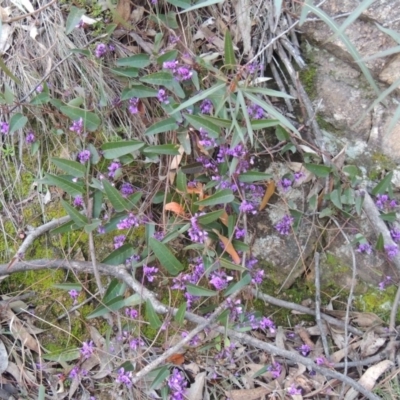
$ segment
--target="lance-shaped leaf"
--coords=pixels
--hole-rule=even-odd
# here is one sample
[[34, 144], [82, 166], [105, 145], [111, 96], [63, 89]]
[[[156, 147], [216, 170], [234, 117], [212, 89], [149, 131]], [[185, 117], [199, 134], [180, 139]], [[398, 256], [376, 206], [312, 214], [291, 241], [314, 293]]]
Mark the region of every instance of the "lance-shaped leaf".
[[157, 92], [155, 89], [142, 85], [136, 85], [131, 88], [127, 88], [122, 91], [121, 96], [121, 100], [127, 100], [134, 97], [139, 98], [157, 97]]
[[129, 210], [130, 209], [129, 204], [127, 200], [123, 198], [122, 194], [106, 180], [103, 180], [103, 186], [106, 194], [109, 200], [116, 211], [117, 212], [121, 212], [125, 210]]
[[82, 214], [73, 207], [68, 203], [65, 200], [61, 199], [61, 202], [64, 208], [67, 212], [68, 214], [75, 223], [77, 226], [82, 227], [88, 223], [88, 220], [86, 216]]
[[187, 285], [186, 283], [186, 288], [188, 293], [195, 296], [205, 297], [209, 297], [217, 295], [219, 293], [216, 291], [204, 288], [201, 287], [193, 284], [188, 283]]
[[107, 159], [112, 159], [121, 157], [125, 155], [133, 152], [143, 147], [145, 143], [139, 141], [133, 140], [125, 141], [111, 142], [103, 144], [102, 149], [104, 153], [104, 157]]
[[150, 56], [146, 54], [139, 54], [129, 57], [121, 58], [116, 61], [117, 66], [122, 67], [127, 67], [144, 68], [150, 65]]
[[128, 244], [125, 244], [115, 250], [108, 256], [102, 261], [102, 263], [110, 265], [117, 265], [124, 264], [126, 260], [130, 257], [135, 254], [135, 250], [132, 245]]
[[21, 129], [25, 126], [28, 120], [27, 117], [20, 113], [16, 113], [18, 114], [14, 114], [11, 118], [9, 126], [9, 132], [8, 132], [10, 135], [16, 131], [16, 130]]
[[78, 178], [82, 178], [84, 177], [86, 173], [86, 169], [85, 165], [75, 161], [58, 158], [51, 158], [51, 161], [59, 168], [68, 174]]
[[228, 189], [224, 189], [224, 190], [219, 191], [203, 200], [199, 201], [195, 203], [196, 205], [205, 206], [210, 206], [229, 203], [234, 201], [234, 196], [232, 191]]
[[244, 273], [242, 278], [240, 281], [233, 284], [228, 287], [224, 293], [224, 296], [228, 296], [235, 292], [240, 290], [249, 284], [251, 284], [250, 283], [252, 279], [250, 273], [246, 272], [247, 273]]
[[196, 129], [198, 129], [202, 128], [207, 131], [210, 137], [217, 138], [220, 136], [220, 131], [221, 131], [220, 127], [209, 120], [201, 116], [186, 114], [184, 116], [187, 121]]
[[165, 86], [172, 83], [172, 82], [174, 78], [171, 72], [163, 71], [159, 72], [147, 75], [139, 79], [143, 82], [155, 85], [160, 85]]
[[50, 174], [46, 174], [44, 179], [40, 182], [46, 184], [53, 185], [58, 187], [70, 195], [74, 197], [83, 193], [84, 192], [84, 188], [80, 185], [71, 181], [71, 179], [65, 178], [61, 176], [55, 176]]
[[77, 107], [65, 106], [61, 106], [60, 109], [62, 113], [66, 115], [73, 120], [78, 120], [82, 118], [85, 129], [91, 131], [95, 131], [99, 126], [101, 122], [100, 118], [94, 113]]
[[148, 135], [152, 135], [166, 132], [178, 129], [178, 125], [175, 119], [175, 118], [170, 117], [161, 121], [159, 121], [153, 124], [146, 129], [145, 134]]
[[160, 328], [162, 324], [150, 300], [146, 300], [146, 306], [145, 311], [146, 319], [149, 323], [152, 328], [154, 329], [158, 329]]
[[126, 298], [120, 295], [107, 300], [107, 301], [103, 300], [103, 304], [96, 308], [93, 312], [86, 316], [87, 319], [97, 318], [106, 314], [112, 311], [117, 311], [121, 309], [121, 308], [134, 306], [141, 303], [142, 299], [140, 294], [136, 293], [130, 296], [131, 297]]
[[176, 275], [184, 269], [183, 265], [180, 262], [172, 253], [166, 245], [158, 241], [154, 238], [149, 238], [149, 246], [154, 253], [156, 257], [164, 268], [172, 275]]

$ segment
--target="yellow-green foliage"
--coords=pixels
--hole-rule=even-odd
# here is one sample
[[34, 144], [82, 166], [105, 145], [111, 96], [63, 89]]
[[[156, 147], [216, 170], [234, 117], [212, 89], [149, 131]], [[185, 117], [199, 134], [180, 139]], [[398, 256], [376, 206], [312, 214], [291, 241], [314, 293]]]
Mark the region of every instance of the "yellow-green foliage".
[[300, 80], [302, 83], [305, 89], [311, 100], [315, 99], [316, 95], [317, 95], [316, 90], [317, 69], [315, 65], [310, 64], [308, 68], [300, 71], [299, 74]]
[[371, 158], [373, 165], [368, 174], [369, 179], [374, 180], [382, 178], [382, 174], [386, 171], [391, 171], [395, 169], [396, 168], [396, 164], [390, 158], [383, 154], [378, 152], [374, 152]]

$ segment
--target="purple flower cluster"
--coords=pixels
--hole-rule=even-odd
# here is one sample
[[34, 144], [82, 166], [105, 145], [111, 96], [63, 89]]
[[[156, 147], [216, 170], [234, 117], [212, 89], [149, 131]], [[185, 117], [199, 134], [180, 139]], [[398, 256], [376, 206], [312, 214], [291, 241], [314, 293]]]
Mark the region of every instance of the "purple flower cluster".
[[289, 215], [286, 215], [275, 225], [275, 229], [282, 235], [289, 235], [291, 231], [292, 224], [294, 220], [294, 218], [293, 217]]
[[201, 229], [200, 224], [199, 226], [197, 218], [206, 213], [197, 213], [190, 219], [191, 223], [191, 226], [188, 231], [190, 238], [193, 242], [203, 243], [207, 240], [208, 234], [205, 230]]
[[231, 344], [220, 351], [215, 357], [217, 359], [225, 360], [229, 363], [234, 363], [234, 351], [236, 347], [236, 345], [235, 343], [231, 343]]
[[128, 182], [124, 182], [121, 187], [120, 191], [123, 197], [127, 197], [134, 193], [134, 189], [132, 185]]
[[214, 138], [210, 138], [207, 131], [205, 129], [201, 128], [199, 129], [200, 137], [199, 144], [204, 147], [207, 148], [213, 147], [211, 148], [213, 148], [217, 146], [217, 144]]
[[79, 292], [77, 290], [73, 289], [71, 289], [68, 293], [73, 301], [73, 304], [76, 305], [77, 303], [77, 299], [79, 295]]
[[271, 374], [274, 379], [276, 379], [281, 375], [282, 369], [282, 365], [278, 362], [274, 362], [273, 364], [268, 367], [268, 370]]
[[139, 111], [138, 107], [139, 103], [139, 98], [134, 97], [130, 99], [129, 100], [129, 105], [128, 109], [131, 114], [137, 114]]
[[226, 288], [228, 286], [229, 282], [233, 280], [233, 277], [229, 276], [222, 270], [218, 271], [216, 271], [210, 274], [210, 279], [209, 281], [211, 285], [213, 285], [216, 290], [222, 290]]
[[356, 251], [360, 253], [364, 253], [370, 255], [372, 252], [372, 248], [370, 244], [368, 243], [360, 243]]
[[108, 49], [107, 45], [103, 43], [98, 43], [96, 47], [94, 53], [96, 58], [100, 58], [104, 56], [107, 53]]
[[298, 350], [302, 355], [306, 357], [310, 353], [311, 349], [309, 345], [305, 344], [301, 345], [298, 349]]
[[118, 372], [118, 375], [115, 382], [123, 384], [129, 388], [132, 386], [132, 372], [130, 371], [125, 372], [125, 368], [121, 367]]
[[9, 130], [9, 124], [6, 122], [0, 122], [0, 133], [4, 134], [8, 134]]
[[146, 278], [148, 282], [153, 282], [154, 280], [155, 275], [158, 271], [158, 268], [154, 267], [150, 267], [146, 265], [143, 265], [143, 273]]
[[123, 245], [126, 238], [126, 236], [124, 235], [117, 235], [119, 236], [115, 236], [113, 240], [114, 242], [114, 249], [118, 249], [119, 248]]
[[91, 154], [89, 150], [84, 150], [80, 152], [79, 151], [78, 156], [79, 162], [82, 164], [84, 164], [90, 160]]
[[83, 132], [84, 127], [83, 118], [78, 119], [80, 120], [75, 120], [72, 125], [69, 129], [79, 135], [81, 135]]
[[241, 304], [241, 300], [239, 299], [233, 300], [229, 298], [227, 300], [227, 307], [230, 311], [230, 318], [232, 321], [236, 320], [236, 319], [239, 315], [243, 313], [243, 307]]
[[285, 178], [281, 180], [280, 180], [278, 184], [279, 188], [280, 187], [283, 192], [287, 192], [292, 186], [292, 182], [293, 183], [290, 179]]
[[249, 72], [247, 73], [253, 74], [261, 70], [261, 66], [257, 61], [250, 63], [246, 65], [246, 70]]
[[169, 377], [167, 383], [170, 390], [170, 400], [184, 400], [184, 394], [186, 390], [187, 383], [182, 372], [178, 369], [174, 368], [172, 373]]
[[399, 230], [395, 228], [394, 227], [391, 231], [390, 229], [391, 238], [392, 236], [393, 241], [398, 242], [400, 242], [400, 230]]
[[131, 350], [135, 351], [140, 347], [145, 345], [145, 343], [139, 336], [138, 338], [134, 338], [130, 340], [129, 345], [129, 346]]
[[200, 110], [202, 114], [205, 114], [210, 115], [212, 111], [213, 106], [212, 102], [208, 99], [204, 99], [200, 105]]
[[128, 217], [121, 220], [117, 225], [117, 229], [121, 230], [133, 228], [131, 227], [139, 227], [139, 219], [134, 214], [130, 213]]
[[296, 389], [298, 388], [293, 384], [288, 388], [287, 392], [288, 394], [293, 396], [294, 395], [301, 395], [302, 393], [301, 387], [300, 389]]
[[193, 74], [193, 71], [187, 66], [181, 65], [180, 66], [178, 61], [176, 60], [172, 60], [174, 61], [167, 61], [163, 63], [163, 68], [171, 71], [177, 81], [183, 81], [190, 80]]
[[116, 172], [121, 166], [122, 165], [118, 162], [113, 161], [108, 167], [108, 172], [109, 170], [108, 177], [113, 179], [115, 176]]
[[244, 238], [246, 234], [246, 230], [244, 229], [245, 228], [241, 229], [237, 227], [236, 226], [235, 233], [235, 239], [240, 240], [238, 239]]
[[393, 283], [391, 276], [385, 276], [384, 280], [380, 282], [378, 286], [379, 288], [379, 290], [383, 291], [386, 287], [387, 286]]
[[397, 255], [399, 251], [398, 248], [398, 246], [394, 244], [395, 245], [384, 245], [384, 248], [387, 255], [390, 260], [393, 260]]
[[384, 194], [378, 194], [376, 197], [376, 201], [375, 203], [378, 208], [382, 210], [385, 209], [392, 209], [398, 206], [396, 200], [392, 200], [388, 195]]
[[81, 195], [77, 195], [74, 199], [73, 201], [73, 205], [78, 208], [79, 208], [83, 207], [84, 203], [83, 198]]
[[36, 139], [35, 135], [33, 131], [29, 131], [27, 134], [26, 139], [26, 143], [29, 144], [33, 144], [36, 140]]
[[[200, 337], [197, 335], [196, 335], [188, 342], [189, 346], [195, 347], [199, 345], [201, 341]], [[184, 338], [189, 334], [187, 333], [189, 332], [185, 331], [181, 333], [182, 338]]]
[[160, 102], [165, 104], [169, 104], [169, 99], [167, 94], [165, 90], [163, 89], [159, 89], [157, 96], [157, 97]]
[[88, 341], [90, 342], [83, 342], [80, 351], [82, 355], [85, 359], [87, 359], [93, 354], [94, 350], [94, 345], [93, 341]]
[[138, 311], [136, 309], [132, 308], [126, 308], [125, 311], [125, 315], [130, 318], [132, 319], [136, 319], [138, 316]]
[[251, 105], [247, 107], [247, 111], [249, 115], [250, 118], [258, 120], [258, 119], [262, 119], [264, 116], [264, 112], [263, 108], [255, 104], [251, 104]]
[[245, 213], [254, 215], [257, 214], [257, 210], [256, 210], [254, 205], [246, 200], [243, 200], [239, 208], [240, 211]]
[[261, 329], [265, 330], [267, 329], [269, 330], [271, 334], [275, 334], [276, 330], [276, 327], [274, 323], [271, 319], [266, 317], [258, 318], [253, 314], [251, 313], [246, 316], [247, 322], [246, 320], [247, 325], [249, 323], [252, 329]]

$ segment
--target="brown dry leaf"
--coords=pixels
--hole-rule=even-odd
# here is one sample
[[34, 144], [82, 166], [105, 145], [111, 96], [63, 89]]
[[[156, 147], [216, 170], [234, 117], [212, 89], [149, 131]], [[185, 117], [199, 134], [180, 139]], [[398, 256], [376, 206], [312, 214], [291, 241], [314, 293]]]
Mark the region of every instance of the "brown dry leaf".
[[307, 331], [304, 327], [300, 326], [298, 326], [295, 328], [295, 332], [299, 335], [303, 342], [307, 345], [312, 349], [314, 349], [314, 343], [311, 339]]
[[40, 352], [40, 348], [38, 342], [29, 333], [23, 324], [13, 312], [9, 308], [7, 311], [7, 316], [11, 332], [15, 338], [21, 341], [22, 345], [27, 347], [32, 350], [38, 353]]
[[10, 8], [8, 7], [4, 8], [0, 6], [0, 19], [3, 23], [8, 20], [10, 13]]
[[174, 156], [170, 164], [169, 181], [171, 185], [173, 185], [175, 178], [176, 174], [176, 170], [177, 170], [182, 159], [184, 151], [184, 149], [182, 145], [181, 144], [178, 150], [179, 151], [179, 155]]
[[226, 212], [225, 210], [224, 212], [220, 218], [219, 218], [222, 223], [226, 226], [228, 227], [228, 221], [229, 217], [227, 213]]
[[354, 315], [353, 321], [359, 325], [361, 327], [368, 327], [380, 325], [384, 325], [384, 321], [377, 316], [376, 314], [372, 313], [367, 313], [355, 312], [350, 314], [352, 318]]
[[169, 202], [171, 203], [167, 203], [164, 208], [167, 211], [171, 211], [177, 214], [178, 215], [185, 215], [184, 209], [183, 208], [179, 203], [175, 202]]
[[202, 196], [203, 196], [203, 184], [199, 182], [197, 182], [195, 188], [189, 187], [187, 189], [187, 193], [190, 194], [198, 194]]
[[250, 4], [250, 0], [234, 0], [235, 11], [237, 19], [237, 23], [238, 31], [240, 34], [235, 37], [237, 45], [237, 41], [243, 40], [243, 52], [248, 55], [252, 54], [251, 37], [251, 24], [252, 26], [250, 15], [250, 10], [251, 6]]
[[260, 387], [255, 389], [234, 390], [230, 391], [226, 391], [226, 396], [230, 398], [228, 399], [235, 400], [257, 400], [261, 398], [265, 395], [271, 392], [268, 388]]
[[185, 361], [185, 359], [184, 354], [176, 353], [166, 359], [166, 362], [173, 363], [171, 364], [178, 365], [182, 365]]
[[131, 11], [130, 0], [119, 0], [117, 6], [115, 10], [114, 21], [115, 22], [119, 24], [122, 22], [126, 22], [130, 19]]
[[224, 236], [220, 234], [217, 230], [213, 230], [218, 236], [221, 241], [223, 242], [225, 249], [225, 250], [232, 258], [235, 264], [240, 264], [241, 260], [240, 256], [238, 254], [234, 248], [230, 240]]
[[366, 357], [374, 354], [385, 344], [386, 340], [383, 338], [377, 337], [377, 336], [373, 331], [369, 331], [363, 338], [360, 345], [361, 355], [361, 357]]
[[133, 23], [137, 23], [142, 20], [144, 13], [145, 8], [141, 6], [137, 6], [132, 12], [130, 18], [130, 19], [132, 22]]
[[[373, 366], [367, 369], [367, 370], [362, 376], [359, 380], [358, 383], [365, 387], [366, 389], [371, 391], [374, 387], [377, 379], [390, 368], [395, 364], [389, 360], [384, 360]], [[358, 396], [359, 392], [352, 388], [350, 388], [346, 395], [344, 400], [355, 400]]]
[[262, 202], [261, 202], [259, 207], [259, 211], [262, 211], [267, 205], [270, 199], [275, 192], [276, 186], [274, 181], [272, 180], [267, 183], [267, 188], [264, 196]]

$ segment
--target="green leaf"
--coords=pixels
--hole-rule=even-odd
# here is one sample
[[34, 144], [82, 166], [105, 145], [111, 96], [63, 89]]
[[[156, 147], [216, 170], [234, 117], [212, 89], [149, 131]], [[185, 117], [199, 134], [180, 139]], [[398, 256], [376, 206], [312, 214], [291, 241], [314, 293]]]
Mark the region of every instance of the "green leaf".
[[155, 89], [147, 87], [143, 85], [136, 85], [133, 87], [124, 89], [121, 94], [121, 100], [127, 100], [134, 97], [139, 98], [157, 97], [157, 92]]
[[138, 150], [143, 147], [145, 143], [139, 141], [133, 140], [125, 141], [111, 142], [103, 144], [101, 148], [104, 152], [104, 158], [109, 159], [119, 158], [120, 157]]
[[70, 12], [67, 19], [66, 23], [65, 34], [68, 35], [76, 28], [80, 21], [82, 16], [85, 14], [85, 10], [83, 9], [78, 8], [74, 6], [70, 6]]
[[130, 67], [139, 68], [139, 69], [147, 67], [151, 63], [149, 55], [145, 54], [141, 53], [143, 54], [139, 54], [129, 57], [121, 58], [116, 61], [117, 66], [120, 67]]
[[181, 169], [179, 169], [176, 176], [176, 186], [178, 190], [182, 193], [186, 193], [187, 191], [187, 180], [186, 176]]
[[194, 204], [201, 206], [210, 206], [229, 203], [233, 202], [235, 197], [234, 196], [232, 191], [228, 189], [223, 189], [225, 190], [217, 191], [216, 193], [209, 197], [203, 200], [199, 201], [198, 201]]
[[20, 113], [16, 113], [18, 114], [14, 114], [11, 118], [9, 126], [9, 132], [8, 134], [10, 135], [16, 131], [16, 130], [24, 128], [28, 120], [27, 117]]
[[198, 217], [198, 222], [202, 225], [206, 225], [212, 222], [217, 220], [219, 218], [224, 214], [225, 210], [221, 209], [222, 210], [217, 210]]
[[179, 155], [179, 145], [169, 144], [164, 144], [166, 145], [161, 145], [149, 146], [145, 147], [141, 152], [144, 154], [168, 155]]
[[343, 206], [342, 205], [341, 199], [341, 195], [339, 190], [335, 189], [330, 194], [330, 199], [335, 206], [339, 209], [342, 210]]
[[59, 108], [61, 112], [73, 120], [80, 120], [78, 119], [83, 118], [84, 128], [90, 131], [95, 131], [99, 126], [101, 122], [100, 118], [94, 113], [80, 108], [68, 106], [63, 106]]
[[207, 7], [216, 4], [221, 3], [225, 0], [205, 0], [207, 1], [200, 2], [190, 7], [185, 9], [185, 10], [180, 12], [179, 14], [182, 14], [191, 11], [196, 10], [200, 8]]
[[384, 213], [380, 214], [380, 218], [385, 221], [390, 222], [395, 222], [397, 218], [395, 212], [391, 212], [389, 213]]
[[61, 199], [61, 204], [62, 202], [63, 207], [71, 218], [79, 227], [82, 227], [89, 222], [86, 216], [82, 214], [73, 207], [68, 203], [65, 200]]
[[204, 288], [201, 287], [193, 284], [188, 283], [186, 286], [187, 292], [192, 295], [203, 297], [208, 297], [217, 295], [219, 293], [216, 291]]
[[219, 261], [220, 265], [225, 268], [231, 270], [242, 272], [246, 271], [247, 269], [241, 266], [242, 265], [235, 264], [228, 260], [224, 258], [220, 258]]
[[65, 178], [61, 176], [55, 176], [50, 174], [46, 174], [43, 183], [47, 183], [47, 184], [56, 186], [58, 187], [73, 197], [83, 194], [84, 190], [83, 186], [73, 182], [69, 179]]
[[60, 169], [68, 174], [78, 178], [83, 178], [86, 174], [86, 169], [85, 165], [82, 164], [75, 161], [58, 158], [51, 158], [51, 161]]
[[153, 238], [149, 238], [149, 246], [154, 253], [156, 257], [164, 268], [172, 275], [176, 275], [184, 269], [183, 265], [180, 262], [172, 253], [166, 245], [160, 242]]
[[191, 6], [191, 0], [167, 0], [167, 2], [177, 7], [179, 7], [185, 9]]
[[257, 93], [273, 97], [278, 97], [290, 99], [294, 99], [294, 97], [286, 93], [266, 88], [258, 87], [246, 87], [245, 90], [248, 93]]
[[160, 389], [160, 387], [164, 382], [166, 378], [170, 376], [169, 366], [167, 365], [163, 365], [159, 370], [157, 374], [153, 380], [151, 385], [150, 388], [151, 391], [154, 390]]
[[102, 221], [98, 219], [96, 220], [92, 220], [92, 222], [84, 226], [84, 231], [87, 233], [93, 232], [96, 229], [102, 224]]
[[153, 15], [150, 16], [150, 20], [154, 20], [156, 22], [160, 22], [160, 21], [164, 24], [169, 28], [174, 30], [179, 28], [179, 26], [176, 19], [177, 15], [175, 12], [168, 12], [167, 14], [163, 14]]
[[384, 249], [384, 239], [382, 233], [380, 233], [377, 240], [376, 245], [375, 247], [377, 251], [383, 251]]
[[131, 67], [126, 67], [128, 68], [114, 68], [110, 69], [111, 72], [118, 76], [121, 76], [129, 78], [133, 78], [138, 76], [139, 74], [139, 69]]
[[225, 128], [230, 128], [232, 124], [231, 120], [219, 118], [207, 115], [203, 115], [202, 118], [203, 120], [207, 120], [220, 127]]
[[272, 177], [272, 175], [268, 173], [261, 172], [255, 171], [248, 171], [248, 172], [240, 174], [238, 178], [240, 182], [249, 183], [253, 183], [251, 182], [270, 180]]
[[270, 119], [262, 119], [258, 120], [251, 120], [251, 125], [254, 130], [261, 129], [262, 129], [279, 125], [280, 122], [278, 120]]
[[125, 244], [115, 250], [105, 258], [102, 262], [102, 263], [110, 265], [117, 265], [124, 264], [126, 260], [130, 257], [135, 254], [135, 250], [132, 245], [129, 244]]
[[231, 35], [229, 29], [227, 29], [225, 33], [224, 48], [224, 55], [225, 67], [229, 70], [233, 70], [236, 66], [236, 61], [235, 57], [233, 44]]
[[55, 234], [61, 234], [73, 231], [74, 221], [71, 220], [50, 231], [50, 234], [54, 235]]
[[165, 86], [171, 83], [174, 78], [171, 72], [165, 71], [159, 71], [161, 72], [156, 72], [145, 76], [141, 78], [140, 77], [140, 81], [151, 84], [156, 85], [160, 85]]
[[72, 290], [81, 291], [82, 289], [82, 285], [75, 283], [64, 283], [62, 284], [53, 284], [52, 287], [54, 287], [54, 288], [68, 291]]
[[194, 128], [199, 130], [201, 128], [205, 129], [208, 133], [210, 137], [217, 138], [220, 136], [221, 131], [220, 127], [211, 122], [207, 119], [197, 115], [184, 114], [185, 119], [191, 124]]
[[118, 296], [123, 296], [124, 293], [126, 289], [126, 283], [122, 282], [116, 278], [113, 278], [108, 286], [103, 298], [102, 301], [107, 303], [113, 299]]
[[240, 290], [246, 286], [251, 283], [252, 278], [250, 274], [251, 273], [246, 272], [245, 274], [244, 272], [242, 279], [239, 281], [229, 286], [224, 293], [224, 296], [228, 296], [235, 292]]
[[[6, 82], [5, 85], [4, 94], [4, 98], [5, 100], [7, 105], [12, 105], [14, 102], [15, 97], [13, 92], [9, 85]], [[0, 25], [0, 29], [1, 31], [1, 27]]]
[[129, 210], [129, 205], [127, 201], [117, 189], [110, 184], [107, 180], [103, 180], [103, 186], [106, 194], [113, 207], [116, 211], [117, 212], [121, 212], [127, 210]]
[[35, 105], [40, 105], [45, 104], [49, 102], [50, 98], [49, 94], [47, 93], [42, 92], [33, 98], [30, 102], [30, 104]]
[[133, 306], [141, 303], [142, 299], [141, 295], [136, 293], [127, 298], [125, 298], [121, 295], [113, 298], [108, 301], [103, 301], [103, 303], [92, 312], [86, 316], [86, 319], [90, 319], [97, 318], [103, 316], [108, 313], [114, 311], [114, 312], [120, 310], [121, 308]]
[[[253, 145], [254, 141], [254, 133], [250, 118], [243, 94], [241, 90], [237, 90], [237, 99], [240, 105], [246, 125], [247, 133], [250, 140], [251, 145]], [[237, 132], [240, 133], [240, 126], [238, 130], [236, 120], [234, 124], [235, 125]]]
[[359, 175], [360, 175], [361, 177], [359, 168], [355, 165], [345, 165], [342, 170], [345, 173], [351, 178], [354, 178]]
[[158, 329], [160, 328], [162, 324], [150, 300], [147, 300], [146, 303], [145, 311], [146, 319], [149, 323], [152, 329]]
[[168, 61], [172, 61], [176, 59], [178, 55], [178, 51], [176, 50], [172, 50], [160, 55], [157, 59], [157, 63], [162, 66], [164, 62]]
[[360, 216], [362, 211], [362, 209], [364, 198], [363, 196], [358, 195], [355, 200], [355, 208], [358, 216]]
[[393, 171], [392, 171], [386, 175], [374, 188], [371, 193], [375, 196], [378, 194], [383, 194], [389, 189], [393, 175]]
[[145, 132], [145, 135], [152, 135], [178, 129], [179, 126], [176, 121], [175, 118], [171, 117], [157, 122], [148, 127]]
[[306, 163], [304, 165], [307, 170], [308, 170], [318, 177], [323, 178], [327, 177], [332, 172], [332, 168], [328, 166], [316, 164], [312, 164]]
[[7, 67], [4, 62], [3, 57], [0, 56], [0, 67], [9, 78], [13, 80], [16, 84], [21, 85], [21, 81], [14, 75], [12, 73]]
[[172, 111], [170, 113], [171, 115], [191, 106], [192, 105], [208, 97], [214, 93], [226, 87], [226, 83], [219, 83], [200, 93], [192, 97]]
[[321, 218], [327, 217], [333, 215], [333, 212], [331, 208], [327, 207], [328, 208], [324, 208], [319, 214], [318, 217]]
[[184, 302], [179, 306], [177, 313], [175, 315], [175, 321], [180, 325], [182, 324], [185, 318], [185, 314], [187, 309], [187, 304], [188, 303]]
[[43, 353], [42, 356], [45, 360], [54, 361], [59, 363], [60, 362], [68, 362], [73, 361], [79, 359], [81, 355], [80, 350], [80, 349], [75, 348], [71, 348], [69, 349], [65, 349], [59, 350], [49, 353]]

